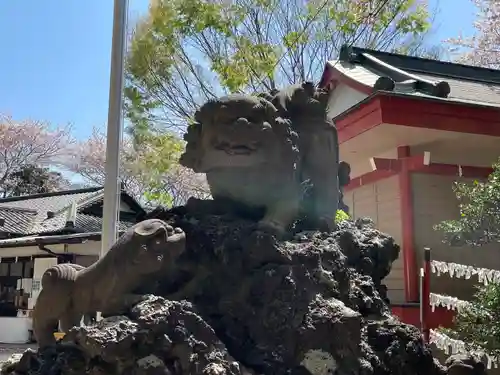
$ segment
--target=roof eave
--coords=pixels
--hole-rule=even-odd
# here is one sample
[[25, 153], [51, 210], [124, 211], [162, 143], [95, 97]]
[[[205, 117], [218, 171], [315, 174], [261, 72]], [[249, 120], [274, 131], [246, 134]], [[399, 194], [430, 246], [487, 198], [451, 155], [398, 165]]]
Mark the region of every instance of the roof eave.
[[[137, 212], [138, 215], [143, 215], [146, 213], [144, 209], [136, 199], [129, 194], [124, 190], [121, 190], [121, 199], [125, 201], [133, 210]], [[89, 199], [80, 203], [79, 201], [78, 206], [78, 210], [81, 206], [85, 206], [88, 204], [94, 203], [100, 200], [104, 200], [104, 191], [100, 191], [96, 196]]]
[[354, 105], [350, 107], [333, 118], [334, 123], [339, 120], [349, 115], [357, 110], [362, 106], [367, 104], [376, 98], [384, 94], [384, 92], [380, 91], [376, 91], [378, 92], [373, 92], [365, 98]]
[[488, 105], [488, 104], [468, 102], [444, 98], [425, 96], [420, 96], [409, 94], [391, 91], [386, 91], [380, 90], [372, 93], [364, 99], [360, 101], [353, 106], [347, 109], [343, 112], [336, 116], [333, 120], [334, 122], [343, 118], [344, 118], [357, 110], [362, 106], [372, 101], [379, 97], [385, 96], [386, 97], [398, 97], [414, 101], [419, 101], [432, 102], [439, 103], [447, 105], [461, 106], [475, 108], [479, 108], [498, 109], [500, 112], [500, 106], [494, 105]]
[[79, 189], [67, 190], [55, 192], [46, 193], [42, 193], [24, 196], [20, 196], [4, 198], [0, 198], [0, 203], [10, 202], [15, 201], [20, 201], [48, 197], [64, 195], [70, 195], [95, 192], [104, 188], [101, 185], [96, 187], [85, 188]]
[[440, 76], [477, 82], [499, 83], [500, 80], [499, 71], [495, 69], [483, 67], [460, 64], [455, 62], [437, 60], [405, 55], [389, 52], [345, 45], [341, 49], [340, 55], [349, 58], [350, 56], [355, 57], [366, 53], [381, 59], [396, 67], [403, 69], [407, 71], [418, 72], [426, 74], [436, 74]]
[[122, 190], [121, 194], [121, 198], [129, 205], [140, 215], [144, 215], [147, 213], [146, 212], [140, 203], [133, 197], [124, 190]]
[[331, 83], [335, 82], [339, 83], [343, 83], [357, 91], [359, 91], [365, 94], [369, 95], [373, 93], [373, 87], [365, 84], [364, 83], [349, 76], [340, 71], [336, 66], [339, 61], [327, 61], [321, 78], [319, 83], [317, 87], [325, 89], [329, 87]]
[[[101, 232], [89, 232], [87, 233], [66, 234], [60, 235], [52, 235], [36, 236], [22, 237], [14, 239], [0, 240], [0, 248], [12, 248], [25, 247], [49, 245], [68, 244], [76, 244], [83, 243], [87, 241], [101, 241]], [[125, 231], [119, 231], [120, 236]]]

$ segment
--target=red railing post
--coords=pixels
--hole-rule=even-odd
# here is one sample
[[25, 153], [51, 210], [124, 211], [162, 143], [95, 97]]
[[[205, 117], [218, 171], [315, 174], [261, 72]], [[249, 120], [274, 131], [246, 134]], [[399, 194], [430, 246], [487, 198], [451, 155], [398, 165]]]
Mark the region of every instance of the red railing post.
[[430, 326], [429, 321], [431, 312], [430, 299], [430, 289], [431, 267], [431, 252], [430, 248], [424, 248], [424, 261], [423, 274], [421, 278], [422, 282], [421, 291], [420, 305], [421, 313], [421, 328], [424, 340], [427, 344], [429, 342], [430, 330]]

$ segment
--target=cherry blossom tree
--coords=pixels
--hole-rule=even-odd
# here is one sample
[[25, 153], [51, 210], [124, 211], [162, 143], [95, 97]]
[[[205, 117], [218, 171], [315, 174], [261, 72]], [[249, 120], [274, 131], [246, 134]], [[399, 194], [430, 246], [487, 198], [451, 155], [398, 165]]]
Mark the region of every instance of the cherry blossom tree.
[[318, 81], [326, 61], [336, 57], [342, 45], [346, 44], [390, 51], [399, 50], [408, 53], [421, 52], [424, 36], [430, 28], [431, 17], [426, 0], [312, 0], [308, 1], [228, 0], [152, 0], [148, 13], [139, 19], [131, 36], [127, 60], [127, 87], [125, 91], [127, 115], [133, 125], [173, 129], [183, 129], [195, 110], [205, 101], [232, 92], [252, 93], [265, 91], [304, 81]]
[[9, 175], [2, 187], [3, 189], [3, 197], [27, 195], [65, 190], [69, 189], [71, 184], [61, 173], [46, 167], [41, 167], [33, 165], [25, 165], [20, 168]]
[[175, 206], [183, 204], [191, 197], [203, 199], [207, 199], [211, 197], [205, 175], [195, 173], [191, 170], [178, 164], [175, 164], [159, 179], [149, 184], [149, 189], [146, 195], [151, 201]]
[[[81, 176], [87, 183], [95, 185], [103, 185], [105, 180], [106, 136], [100, 129], [94, 128], [90, 137], [82, 141], [76, 143], [70, 158], [65, 161], [65, 165], [68, 170]], [[134, 175], [131, 161], [133, 153], [133, 149], [129, 142], [124, 141], [121, 152], [120, 167], [119, 172], [123, 183], [131, 194], [139, 194], [141, 187]]]
[[[205, 197], [209, 194], [204, 176], [195, 174], [177, 163], [183, 145], [174, 135], [155, 135], [143, 136], [140, 143], [134, 142], [129, 136], [124, 137], [120, 157], [120, 178], [127, 192], [144, 203], [157, 204], [178, 205], [184, 203], [190, 196]], [[106, 140], [106, 136], [101, 129], [94, 128], [92, 134], [88, 139], [77, 143], [72, 156], [66, 163], [67, 169], [82, 176], [89, 184], [103, 185], [105, 180]]]
[[61, 165], [69, 153], [69, 147], [75, 142], [71, 136], [71, 128], [68, 126], [60, 128], [54, 128], [50, 124], [40, 121], [28, 120], [16, 121], [10, 116], [4, 115], [0, 115], [0, 192], [2, 196], [6, 194], [6, 185], [9, 179], [17, 172], [29, 166], [42, 167]]
[[447, 41], [453, 46], [455, 51], [461, 53], [457, 61], [462, 63], [496, 69], [500, 68], [500, 0], [471, 0], [476, 6], [478, 10], [476, 21], [474, 24], [476, 31], [472, 37], [465, 37], [462, 35]]

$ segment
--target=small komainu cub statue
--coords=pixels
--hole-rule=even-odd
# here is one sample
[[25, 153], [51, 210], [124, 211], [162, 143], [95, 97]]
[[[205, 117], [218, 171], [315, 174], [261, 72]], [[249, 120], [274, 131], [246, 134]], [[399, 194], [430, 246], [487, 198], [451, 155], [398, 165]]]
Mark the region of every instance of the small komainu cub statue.
[[56, 343], [52, 332], [59, 322], [62, 330], [66, 332], [74, 326], [78, 326], [84, 316], [100, 311], [105, 315], [119, 314], [132, 305], [140, 301], [141, 296], [132, 294], [144, 281], [147, 277], [160, 271], [166, 263], [174, 261], [185, 249], [185, 234], [179, 227], [175, 229], [158, 219], [149, 219], [141, 222], [128, 229], [102, 258], [88, 268], [68, 263], [55, 265], [47, 270], [42, 277], [42, 288], [33, 312], [33, 330], [40, 348]]

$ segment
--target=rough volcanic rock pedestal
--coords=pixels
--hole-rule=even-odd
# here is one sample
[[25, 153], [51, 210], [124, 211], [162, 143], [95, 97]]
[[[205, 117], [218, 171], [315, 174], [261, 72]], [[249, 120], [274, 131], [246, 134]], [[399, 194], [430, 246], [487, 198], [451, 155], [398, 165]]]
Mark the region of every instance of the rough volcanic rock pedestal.
[[449, 357], [445, 362], [445, 366], [449, 375], [486, 375], [487, 373], [485, 365], [481, 361], [481, 360], [469, 354], [454, 354]]
[[394, 318], [378, 292], [383, 278], [400, 251], [393, 239], [373, 228], [369, 221], [344, 222], [332, 233], [309, 232], [296, 234], [287, 240], [276, 240], [274, 236], [258, 230], [256, 222], [220, 212], [209, 203], [192, 200], [187, 206], [168, 210], [157, 209], [148, 216], [163, 219], [172, 226], [182, 228], [186, 234], [186, 249], [179, 259], [143, 285], [144, 300], [121, 316], [108, 317], [94, 325], [72, 329], [58, 345], [40, 352], [26, 352], [19, 362], [10, 364], [3, 369], [3, 374], [59, 374], [63, 375], [104, 374], [174, 374], [178, 375], [301, 374], [424, 375], [445, 374], [446, 370], [434, 360], [429, 347], [422, 342], [420, 333], [415, 327], [403, 324]]

